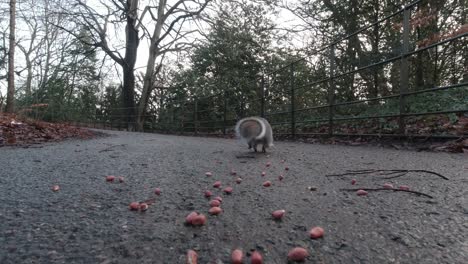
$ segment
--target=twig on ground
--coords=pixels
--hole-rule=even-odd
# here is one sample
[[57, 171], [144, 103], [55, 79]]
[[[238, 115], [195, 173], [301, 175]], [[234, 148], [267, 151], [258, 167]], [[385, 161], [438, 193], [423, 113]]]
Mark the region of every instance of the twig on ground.
[[348, 171], [348, 172], [340, 174], [329, 174], [325, 176], [328, 177], [334, 177], [347, 176], [363, 174], [368, 174], [374, 172], [372, 171], [359, 171], [351, 172], [353, 171]]
[[[400, 177], [405, 175], [409, 172], [396, 172], [392, 174], [397, 174], [397, 175], [383, 178], [386, 179], [392, 179]], [[387, 175], [392, 175], [390, 174], [384, 174]]]
[[235, 157], [238, 159], [249, 158], [255, 158], [255, 156], [249, 155], [239, 155]]
[[427, 197], [432, 199], [434, 197], [432, 196], [421, 192], [408, 190], [396, 189], [378, 188], [351, 188], [349, 189], [340, 189], [340, 191], [352, 191], [354, 192], [359, 190], [372, 191], [388, 191], [401, 192], [405, 192], [412, 193], [418, 195]]
[[330, 174], [325, 176], [328, 177], [333, 177], [348, 176], [353, 175], [368, 174], [380, 172], [384, 172], [383, 175], [389, 175], [398, 174], [398, 175], [390, 177], [386, 177], [385, 179], [390, 179], [400, 177], [406, 175], [407, 173], [414, 172], [418, 172], [430, 174], [435, 175], [443, 179], [448, 180], [450, 180], [448, 178], [436, 172], [425, 170], [414, 170], [394, 169], [371, 169], [367, 170], [347, 170], [346, 173], [338, 174]]
[[119, 144], [117, 145], [113, 145], [104, 149], [100, 150], [99, 153], [110, 151], [114, 150], [112, 149], [119, 146], [125, 146], [128, 144]]
[[406, 173], [411, 172], [420, 172], [435, 175], [445, 180], [449, 180], [450, 179], [436, 172], [425, 170], [379, 170], [382, 171], [390, 171]]
[[[389, 175], [398, 174], [402, 174], [402, 172], [398, 171], [395, 171], [391, 172], [383, 173], [383, 175]], [[403, 172], [405, 174], [408, 172]]]

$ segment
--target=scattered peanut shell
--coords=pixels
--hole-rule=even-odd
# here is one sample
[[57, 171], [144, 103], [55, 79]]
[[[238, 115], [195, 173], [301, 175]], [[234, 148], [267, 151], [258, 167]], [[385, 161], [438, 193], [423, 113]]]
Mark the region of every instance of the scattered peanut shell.
[[285, 170], [288, 171], [289, 169], [289, 167], [285, 167]]
[[230, 174], [232, 175], [236, 175], [238, 173], [234, 170], [231, 170]]
[[212, 207], [219, 207], [221, 203], [219, 200], [211, 200], [209, 204], [211, 208]]
[[197, 226], [201, 226], [205, 224], [206, 222], [206, 216], [202, 214], [198, 214], [200, 215], [195, 216], [192, 221], [192, 225]]
[[301, 247], [296, 247], [289, 251], [288, 256], [288, 260], [293, 261], [304, 261], [306, 257], [310, 256], [309, 255], [308, 251], [305, 249]]
[[251, 264], [263, 264], [263, 259], [260, 253], [256, 251], [254, 251], [251, 255]]
[[160, 195], [161, 193], [161, 192], [160, 188], [155, 188], [154, 192], [156, 195]]
[[219, 207], [212, 207], [209, 209], [209, 213], [212, 215], [217, 215], [221, 213], [222, 211], [223, 210]]
[[198, 255], [197, 254], [194, 250], [188, 250], [187, 253], [187, 257], [186, 264], [197, 264]]
[[237, 184], [240, 184], [242, 182], [242, 178], [237, 178], [236, 181]]
[[194, 211], [195, 212], [191, 212], [188, 216], [187, 214], [185, 223], [188, 224], [192, 224], [194, 219], [198, 216], [198, 213]]
[[316, 226], [318, 227], [314, 227], [310, 230], [309, 234], [311, 238], [315, 239], [323, 237], [324, 233], [324, 229], [321, 227]]
[[383, 186], [383, 188], [388, 189], [393, 189], [393, 185], [390, 183], [385, 183]]
[[146, 203], [140, 203], [139, 205], [139, 209], [142, 211], [146, 211], [148, 208], [148, 204]]
[[265, 181], [263, 184], [264, 187], [270, 187], [271, 186], [271, 182], [269, 181]]
[[283, 175], [279, 175], [278, 178], [279, 181], [281, 181], [285, 178], [284, 177]]
[[366, 191], [361, 189], [359, 190], [355, 193], [359, 196], [365, 196], [369, 193]]
[[262, 177], [266, 175], [266, 172], [264, 171], [262, 171], [261, 175]]
[[355, 185], [357, 181], [355, 180], [357, 179], [352, 179], [351, 182], [352, 185]]
[[54, 185], [51, 189], [55, 192], [59, 191], [60, 189], [59, 185]]
[[230, 194], [231, 194], [233, 190], [233, 188], [231, 187], [226, 187], [223, 191], [225, 192], [223, 193]]
[[212, 192], [208, 190], [204, 192], [204, 196], [207, 198], [210, 198], [212, 196]]
[[243, 252], [239, 249], [237, 249], [233, 251], [231, 255], [231, 263], [234, 264], [242, 264], [243, 262]]
[[284, 210], [277, 210], [273, 212], [272, 215], [275, 220], [279, 220], [282, 219], [286, 211]]
[[221, 186], [221, 182], [220, 181], [216, 181], [213, 185], [214, 188], [219, 188]]
[[218, 202], [222, 202], [223, 198], [222, 200], [222, 197], [218, 196], [213, 199], [220, 201]]
[[405, 185], [403, 185], [399, 186], [400, 191], [401, 190], [404, 190], [409, 191], [410, 190], [409, 186]]
[[115, 177], [116, 176], [108, 175], [110, 176], [106, 176], [106, 181], [110, 182], [114, 181]]
[[139, 203], [137, 202], [131, 202], [129, 206], [130, 210], [138, 210], [139, 208]]
[[118, 180], [121, 184], [122, 183], [124, 182], [124, 177], [120, 176], [119, 175]]
[[271, 162], [267, 162], [266, 165], [266, 167], [270, 167], [271, 166]]
[[211, 177], [212, 176], [212, 172], [207, 172], [204, 174], [208, 177]]

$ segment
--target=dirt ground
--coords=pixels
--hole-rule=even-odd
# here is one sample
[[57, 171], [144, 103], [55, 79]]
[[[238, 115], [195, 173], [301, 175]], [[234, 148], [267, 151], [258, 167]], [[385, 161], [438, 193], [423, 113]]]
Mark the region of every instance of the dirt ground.
[[[71, 140], [28, 147], [0, 147], [0, 263], [185, 263], [186, 250], [193, 249], [199, 253], [199, 263], [230, 263], [230, 252], [239, 247], [246, 253], [256, 249], [263, 255], [265, 263], [287, 263], [288, 250], [297, 246], [305, 247], [310, 254], [305, 263], [468, 263], [468, 156], [464, 154], [418, 152], [366, 146], [348, 146], [277, 142], [267, 155], [249, 153], [246, 147], [231, 139], [202, 138], [123, 132], [108, 132], [111, 136], [85, 140]], [[417, 169], [430, 170], [446, 176], [449, 180], [425, 173], [410, 173], [392, 180], [379, 173], [327, 178], [326, 175], [361, 169]], [[340, 191], [341, 188], [378, 188], [388, 182], [396, 186], [407, 185], [413, 190], [432, 195], [433, 199], [411, 193], [386, 191], [369, 192], [368, 196], [357, 196], [355, 192]], [[222, 212], [219, 216], [209, 216], [209, 200], [203, 196], [205, 189], [223, 197]], [[184, 226], [185, 216], [194, 210], [207, 215], [207, 223], [201, 227]], [[130, 201], [154, 201], [146, 212], [129, 211]], [[323, 238], [312, 240], [307, 233], [314, 226], [322, 226], [326, 232]], [[222, 182], [222, 187], [233, 186], [233, 194], [226, 195], [211, 186], [218, 180]], [[272, 221], [271, 212], [280, 209], [287, 210], [282, 221]], [[125, 182], [105, 182], [106, 175], [124, 176]], [[272, 182], [271, 188], [261, 186], [266, 179]], [[153, 190], [158, 186], [162, 195], [156, 196]], [[58, 193], [51, 190], [53, 185], [60, 185]], [[242, 183], [235, 184], [236, 177], [242, 177]], [[357, 181], [356, 185], [350, 185], [353, 178]], [[210, 170], [214, 176], [204, 176]], [[277, 180], [282, 173], [285, 179]], [[238, 174], [230, 175], [232, 169]]]

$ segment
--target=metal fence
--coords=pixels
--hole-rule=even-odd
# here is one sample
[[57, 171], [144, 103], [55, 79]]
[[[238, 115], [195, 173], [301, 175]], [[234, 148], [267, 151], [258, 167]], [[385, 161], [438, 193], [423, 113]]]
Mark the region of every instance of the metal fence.
[[[457, 79], [455, 84], [450, 80], [438, 80], [443, 85], [421, 87], [415, 84], [414, 75], [419, 69], [410, 67], [409, 61], [430, 51], [440, 52], [452, 45], [459, 45], [466, 50], [468, 30], [456, 32], [429, 42], [411, 36], [412, 18], [415, 13], [415, 9], [422, 1], [416, 1], [401, 9], [323, 47], [307, 57], [296, 60], [276, 70], [262, 75], [242, 89], [238, 87], [227, 87], [220, 92], [205, 96], [194, 96], [176, 99], [162, 98], [156, 108], [148, 110], [145, 115], [144, 131], [170, 133], [224, 135], [230, 134], [236, 121], [245, 116], [256, 115], [268, 118], [276, 134], [290, 137], [323, 135], [330, 136], [453, 137], [466, 136], [467, 131], [455, 133], [437, 133], [437, 129], [418, 128], [418, 123], [438, 122], [442, 115], [449, 119], [451, 115], [464, 116], [468, 111], [468, 78]], [[355, 62], [346, 70], [338, 70], [337, 61], [344, 62], [343, 46], [376, 27], [395, 25], [399, 26], [400, 42], [372, 59], [353, 58]], [[128, 124], [117, 117], [126, 115], [115, 113], [97, 115], [90, 126], [102, 128], [124, 129]], [[365, 72], [372, 77], [377, 91], [373, 96], [352, 94], [352, 101], [341, 95], [348, 85], [352, 91], [359, 90]], [[397, 87], [392, 87], [390, 95], [377, 90], [380, 84], [386, 77], [379, 76], [379, 72], [395, 71], [399, 69]], [[308, 73], [301, 70], [301, 64], [326, 64], [326, 72], [316, 73]], [[463, 57], [463, 52], [459, 53], [452, 46], [454, 62], [460, 64], [461, 72], [468, 76], [467, 70], [458, 59]], [[425, 107], [426, 111], [419, 111], [415, 103], [417, 98], [434, 107]], [[439, 98], [448, 95], [456, 101], [447, 100], [442, 102]], [[433, 120], [420, 118], [427, 116], [437, 116]], [[113, 109], [117, 112], [124, 109]]]

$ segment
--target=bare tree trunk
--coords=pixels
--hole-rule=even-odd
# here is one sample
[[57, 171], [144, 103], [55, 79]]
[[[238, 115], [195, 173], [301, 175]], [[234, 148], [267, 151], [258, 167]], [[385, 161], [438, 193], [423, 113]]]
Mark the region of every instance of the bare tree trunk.
[[[370, 97], [374, 97], [374, 98], [379, 96], [380, 78], [379, 80], [380, 67], [373, 69], [373, 86], [368, 92], [370, 96]], [[373, 33], [372, 52], [374, 58], [377, 58], [379, 54], [379, 45], [380, 39], [379, 24], [376, 24], [373, 29]], [[374, 10], [375, 13], [373, 17], [374, 21], [378, 21], [379, 17], [379, 2], [378, 0], [374, 0], [373, 4]], [[373, 104], [377, 104], [379, 102], [374, 100]]]
[[67, 104], [70, 105], [71, 103], [74, 90], [75, 86], [76, 78], [77, 71], [76, 73], [77, 63], [77, 57], [75, 57], [74, 56], [71, 70], [72, 72], [71, 82], [69, 85], [69, 91], [68, 96], [66, 100], [67, 100]]
[[15, 93], [14, 80], [14, 65], [15, 43], [15, 31], [16, 21], [15, 17], [16, 9], [16, 0], [10, 0], [10, 26], [9, 28], [10, 32], [9, 45], [8, 68], [8, 84], [7, 95], [6, 108], [6, 112], [10, 113], [14, 113], [14, 97]]
[[[468, 82], [468, 45], [464, 45], [464, 47], [462, 53], [463, 57], [465, 58], [464, 61], [464, 70], [463, 75], [462, 82]], [[467, 22], [467, 9], [465, 8], [462, 9], [461, 21], [461, 25], [465, 25]], [[466, 0], [461, 0], [460, 3], [462, 7], [466, 7], [466, 6], [468, 3]]]
[[31, 89], [32, 83], [32, 77], [33, 73], [32, 68], [32, 64], [30, 60], [28, 60], [26, 61], [27, 71], [27, 75], [25, 87], [26, 92], [26, 96], [29, 98], [31, 96], [32, 92], [32, 87]]
[[[360, 40], [358, 38], [358, 34], [348, 39], [348, 43], [345, 52], [346, 56], [344, 60], [345, 62], [343, 66], [344, 71], [350, 71], [355, 69], [358, 65], [357, 57], [360, 44]], [[359, 29], [357, 22], [358, 18], [358, 10], [359, 4], [357, 0], [351, 0], [350, 3], [349, 22], [342, 22], [347, 34], [351, 34], [355, 32]], [[354, 87], [356, 75], [356, 73], [351, 73], [346, 75], [345, 79], [346, 81], [346, 90], [342, 92], [344, 92], [345, 100], [350, 101], [355, 100], [355, 91]]]
[[[349, 71], [354, 70], [357, 66], [357, 53], [359, 42], [357, 36], [354, 36], [349, 39], [349, 42], [346, 50], [346, 54], [348, 61], [348, 62], [350, 64], [342, 66]], [[345, 96], [346, 100], [350, 101], [355, 100], [355, 89], [354, 91], [355, 78], [356, 74], [354, 73], [350, 73], [345, 77], [347, 85], [348, 86], [346, 91], [345, 92]], [[351, 28], [354, 29], [353, 25]], [[355, 30], [351, 31], [354, 32]]]
[[135, 109], [134, 94], [135, 82], [134, 67], [123, 66], [123, 82], [122, 93], [123, 105], [125, 109], [127, 126], [127, 130], [134, 130], [135, 124]]
[[[45, 21], [44, 25], [45, 25], [44, 31], [44, 35], [45, 51], [45, 63], [44, 67], [42, 67], [42, 58], [39, 63], [41, 64], [40, 73], [40, 77], [38, 86], [38, 90], [42, 90], [43, 86], [44, 88], [47, 81], [47, 77], [49, 69], [48, 70], [50, 58], [50, 41], [49, 25], [47, 17], [48, 17], [47, 8], [48, 3], [46, 1], [45, 6], [45, 12], [44, 10]], [[44, 54], [41, 55], [44, 56]]]
[[144, 118], [144, 113], [146, 109], [149, 99], [153, 85], [155, 72], [156, 49], [155, 47], [150, 49], [150, 54], [149, 54], [147, 66], [144, 81], [143, 89], [138, 107], [138, 130], [141, 131], [143, 130]]
[[[17, 46], [22, 50], [25, 57], [27, 74], [25, 84], [25, 88], [26, 96], [29, 98], [31, 96], [32, 92], [32, 87], [33, 71], [33, 67], [32, 63], [31, 58], [32, 49], [30, 48], [27, 52], [25, 48], [20, 45]], [[32, 44], [32, 39], [31, 42]]]
[[155, 68], [155, 61], [157, 57], [158, 45], [158, 41], [161, 35], [163, 24], [164, 26], [164, 11], [166, 4], [166, 0], [160, 0], [159, 3], [158, 10], [157, 19], [153, 35], [150, 43], [148, 60], [146, 70], [141, 98], [138, 107], [138, 130], [141, 131], [143, 130], [144, 116], [145, 109], [146, 109], [151, 90], [153, 84]]
[[4, 98], [0, 90], [0, 113], [4, 112], [3, 111], [3, 104]]
[[39, 89], [42, 90], [46, 87], [49, 80], [50, 63], [51, 57], [51, 49], [57, 35], [57, 28], [53, 31], [50, 30], [50, 24], [48, 16], [50, 15], [49, 10], [49, 5], [48, 7], [49, 2], [45, 2], [45, 6], [44, 15], [46, 16], [45, 21], [45, 34], [46, 52], [46, 56], [44, 68], [44, 71], [41, 77], [41, 80], [39, 85]]
[[135, 124], [135, 97], [134, 93], [135, 89], [135, 77], [134, 70], [137, 57], [137, 52], [139, 44], [139, 40], [138, 31], [136, 26], [138, 13], [138, 8], [139, 0], [127, 0], [127, 5], [129, 9], [127, 13], [126, 38], [126, 46], [124, 62], [123, 67], [123, 85], [122, 89], [123, 105], [126, 109], [127, 125], [128, 130], [134, 130]]
[[25, 90], [27, 98], [30, 98], [32, 94], [32, 90], [33, 68], [33, 61], [35, 58], [31, 59], [32, 54], [41, 46], [41, 42], [35, 44], [37, 36], [39, 26], [36, 17], [29, 17], [21, 16], [22, 20], [28, 24], [32, 30], [31, 37], [28, 49], [27, 49], [20, 44], [18, 44], [18, 48], [23, 52], [26, 62], [27, 75], [25, 85]]

